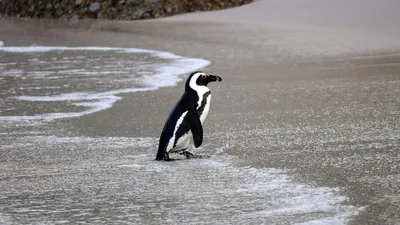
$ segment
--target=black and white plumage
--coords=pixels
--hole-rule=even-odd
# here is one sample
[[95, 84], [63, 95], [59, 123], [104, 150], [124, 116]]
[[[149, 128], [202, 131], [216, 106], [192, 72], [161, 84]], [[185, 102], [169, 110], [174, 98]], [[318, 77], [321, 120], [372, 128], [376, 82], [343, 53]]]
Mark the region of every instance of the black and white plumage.
[[196, 157], [195, 155], [187, 151], [192, 136], [196, 148], [202, 144], [203, 138], [203, 130], [202, 126], [206, 118], [210, 108], [211, 96], [211, 91], [206, 85], [211, 82], [222, 81], [221, 77], [199, 71], [191, 73], [186, 82], [184, 94], [172, 110], [165, 124], [159, 140], [159, 146], [156, 158], [156, 160], [170, 160], [169, 153], [179, 153], [184, 155], [188, 158]]

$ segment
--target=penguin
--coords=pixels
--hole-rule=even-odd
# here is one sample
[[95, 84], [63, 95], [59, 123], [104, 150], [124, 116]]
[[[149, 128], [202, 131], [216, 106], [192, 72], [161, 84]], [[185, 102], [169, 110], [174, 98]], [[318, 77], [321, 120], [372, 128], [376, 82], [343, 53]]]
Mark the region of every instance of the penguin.
[[192, 137], [193, 139], [194, 145], [197, 149], [202, 144], [203, 138], [203, 124], [206, 118], [210, 108], [211, 96], [211, 92], [207, 85], [211, 82], [218, 82], [222, 81], [222, 78], [218, 76], [209, 74], [201, 71], [197, 71], [190, 74], [185, 83], [185, 90], [180, 100], [176, 104], [170, 113], [166, 121], [159, 139], [158, 151], [156, 156], [156, 160], [164, 160], [169, 161], [174, 160], [169, 157], [169, 153], [177, 153], [185, 156], [188, 158], [198, 158], [202, 156], [193, 154], [187, 151]]

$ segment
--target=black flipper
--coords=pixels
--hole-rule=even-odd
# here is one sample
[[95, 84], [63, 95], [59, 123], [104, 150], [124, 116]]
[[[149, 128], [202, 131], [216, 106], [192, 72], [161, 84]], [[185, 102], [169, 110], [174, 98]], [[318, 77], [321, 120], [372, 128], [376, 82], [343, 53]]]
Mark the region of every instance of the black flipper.
[[188, 124], [192, 133], [193, 137], [194, 144], [197, 149], [202, 143], [203, 139], [203, 130], [201, 122], [196, 109], [194, 108], [190, 108], [188, 111], [187, 118]]

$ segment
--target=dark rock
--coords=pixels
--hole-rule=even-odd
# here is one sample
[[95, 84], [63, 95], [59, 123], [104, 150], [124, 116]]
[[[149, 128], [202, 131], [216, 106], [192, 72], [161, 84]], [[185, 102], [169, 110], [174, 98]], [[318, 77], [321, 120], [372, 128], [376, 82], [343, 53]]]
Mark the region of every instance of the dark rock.
[[146, 10], [142, 9], [136, 9], [132, 14], [131, 18], [134, 20], [142, 19], [143, 18], [148, 16]]
[[142, 15], [140, 19], [147, 19], [151, 18], [151, 17], [150, 13], [146, 12], [143, 14]]
[[157, 9], [162, 9], [163, 7], [163, 1], [159, 0], [147, 0], [147, 4], [146, 4], [149, 10], [151, 11]]
[[164, 16], [164, 11], [161, 9], [155, 9], [151, 11], [151, 15], [155, 18], [158, 18]]
[[127, 0], [127, 4], [132, 5], [138, 5], [142, 3], [142, 0]]
[[41, 18], [43, 17], [75, 19], [93, 18], [134, 20], [152, 18], [162, 17], [181, 13], [197, 11], [218, 10], [238, 6], [252, 2], [254, 0], [0, 0], [0, 16], [36, 17]]
[[93, 13], [94, 13], [98, 12], [101, 8], [101, 4], [100, 3], [96, 1], [97, 2], [92, 3], [89, 8], [89, 11]]
[[85, 8], [81, 8], [78, 12], [78, 15], [80, 15], [80, 19], [81, 17], [82, 19], [81, 15], [82, 16], [87, 13], [88, 8], [87, 7], [83, 7]]
[[33, 13], [35, 9], [35, 5], [31, 5], [28, 10], [28, 12]]
[[165, 0], [164, 3], [164, 8], [165, 12], [169, 15], [175, 14], [181, 12], [188, 12], [190, 8], [191, 5], [191, 1], [185, 0]]

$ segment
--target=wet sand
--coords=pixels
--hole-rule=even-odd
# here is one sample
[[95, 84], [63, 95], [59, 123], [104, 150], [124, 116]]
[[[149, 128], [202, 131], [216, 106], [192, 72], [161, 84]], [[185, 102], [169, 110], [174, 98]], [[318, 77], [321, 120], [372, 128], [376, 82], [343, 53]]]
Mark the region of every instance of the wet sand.
[[[206, 150], [227, 146], [223, 154], [239, 158], [238, 164], [258, 168], [271, 168], [286, 169], [300, 181], [318, 186], [338, 188], [349, 198], [349, 204], [365, 208], [350, 224], [400, 224], [400, 167], [400, 157], [398, 151], [400, 147], [400, 43], [394, 26], [385, 34], [385, 29], [375, 30], [376, 25], [360, 27], [350, 21], [360, 21], [362, 17], [346, 17], [347, 23], [337, 22], [333, 28], [306, 21], [316, 21], [324, 16], [324, 10], [329, 11], [329, 7], [318, 8], [319, 12], [304, 21], [291, 20], [262, 22], [269, 17], [258, 14], [251, 16], [247, 12], [253, 8], [266, 9], [272, 1], [259, 1], [248, 6], [219, 12], [197, 13], [156, 20], [133, 22], [84, 21], [79, 24], [69, 24], [64, 22], [12, 21], [8, 19], [0, 21], [1, 33], [0, 39], [8, 45], [27, 45], [32, 44], [49, 45], [133, 47], [169, 51], [180, 55], [207, 59], [213, 63], [205, 70], [223, 77], [224, 82], [210, 85], [213, 95], [211, 110], [205, 126]], [[110, 109], [76, 119], [59, 121], [52, 125], [66, 131], [71, 136], [106, 137], [157, 137], [172, 106], [181, 95], [183, 88], [182, 81], [178, 86], [151, 92], [142, 92], [127, 94]], [[74, 149], [81, 159], [91, 159], [95, 153], [88, 148], [82, 149]], [[122, 152], [111, 153], [103, 149], [101, 156], [122, 157], [130, 153]], [[7, 158], [23, 165], [26, 159], [13, 156]], [[373, 10], [366, 4], [360, 7], [360, 12]], [[77, 156], [66, 154], [64, 160], [76, 160]], [[340, 14], [329, 17], [333, 21], [340, 21]], [[346, 3], [339, 1], [337, 7], [346, 9]], [[287, 8], [280, 13], [290, 13], [290, 1]], [[316, 1], [307, 1], [311, 9]]]

